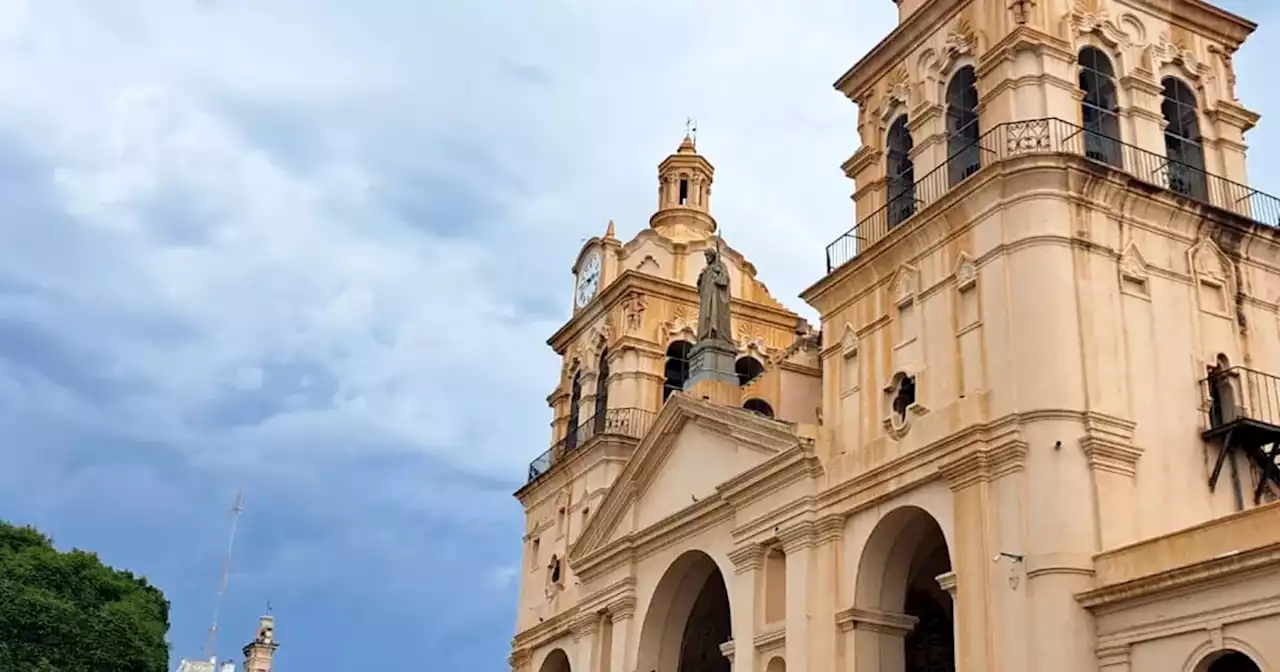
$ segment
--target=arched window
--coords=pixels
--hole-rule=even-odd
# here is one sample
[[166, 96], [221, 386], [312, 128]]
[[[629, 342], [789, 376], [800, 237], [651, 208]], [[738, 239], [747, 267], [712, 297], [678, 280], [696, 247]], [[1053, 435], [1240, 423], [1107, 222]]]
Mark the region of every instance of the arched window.
[[745, 386], [759, 376], [764, 373], [764, 368], [760, 361], [751, 356], [746, 356], [737, 360], [735, 367], [740, 386]]
[[1113, 66], [1108, 56], [1097, 48], [1086, 46], [1079, 53], [1079, 86], [1084, 95], [1082, 106], [1082, 120], [1085, 131], [1085, 153], [1088, 158], [1117, 167], [1122, 167], [1123, 159], [1120, 142], [1121, 134], [1118, 115], [1119, 107]]
[[1202, 664], [1204, 672], [1259, 672], [1260, 668], [1250, 657], [1238, 651], [1232, 650], [1226, 650], [1212, 657], [1206, 666]]
[[1169, 188], [1190, 197], [1202, 200], [1207, 200], [1207, 188], [1204, 170], [1204, 154], [1197, 113], [1197, 103], [1194, 93], [1185, 83], [1175, 77], [1167, 77], [1162, 81], [1164, 88], [1162, 111], [1166, 123], [1165, 134], [1166, 154], [1169, 161], [1168, 168]]
[[746, 401], [742, 407], [746, 410], [754, 412], [768, 418], [774, 418], [774, 413], [772, 407], [763, 400], [754, 398]]
[[887, 174], [888, 208], [888, 228], [892, 228], [914, 214], [916, 206], [915, 193], [914, 167], [910, 155], [913, 143], [908, 127], [908, 119], [906, 115], [902, 115], [893, 122], [888, 133], [888, 147], [886, 168]]
[[605, 425], [606, 414], [608, 406], [608, 379], [609, 375], [608, 352], [607, 347], [602, 349], [599, 359], [595, 401], [594, 430], [596, 434], [603, 432]]
[[948, 136], [948, 168], [949, 186], [954, 186], [979, 169], [981, 161], [979, 141], [978, 99], [974, 70], [973, 66], [966, 66], [955, 73], [947, 88], [947, 106], [946, 113]]
[[580, 419], [579, 409], [581, 398], [581, 371], [577, 371], [574, 376], [572, 382], [569, 415], [564, 445], [565, 452], [574, 450], [578, 443], [578, 426]]
[[665, 375], [663, 394], [664, 402], [672, 392], [682, 390], [690, 374], [689, 354], [692, 346], [687, 341], [675, 341], [669, 345], [666, 352]]

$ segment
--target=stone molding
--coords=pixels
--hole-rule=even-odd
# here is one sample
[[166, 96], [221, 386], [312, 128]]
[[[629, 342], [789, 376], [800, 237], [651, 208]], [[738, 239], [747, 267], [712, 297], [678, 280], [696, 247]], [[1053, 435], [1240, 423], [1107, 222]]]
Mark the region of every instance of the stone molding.
[[883, 611], [875, 609], [861, 609], [852, 607], [848, 609], [835, 613], [836, 623], [840, 631], [845, 632], [857, 629], [866, 630], [897, 637], [904, 637], [914, 629], [918, 622], [919, 618], [903, 613], [896, 613]]
[[532, 658], [532, 652], [528, 649], [517, 649], [510, 654], [507, 660], [512, 672], [526, 672], [529, 668]]
[[1220, 557], [1123, 582], [1094, 589], [1076, 595], [1076, 599], [1087, 609], [1097, 612], [1115, 606], [1150, 600], [1189, 589], [1204, 590], [1210, 586], [1241, 580], [1256, 573], [1276, 571], [1280, 566], [1280, 543], [1264, 546], [1244, 552]]
[[956, 598], [957, 584], [957, 579], [954, 571], [950, 571], [943, 574], [938, 575], [935, 579], [939, 586], [950, 595], [953, 600]]
[[1029, 444], [1021, 439], [1015, 439], [983, 449], [971, 450], [942, 465], [939, 470], [947, 480], [952, 491], [957, 492], [980, 483], [988, 483], [1024, 470]]
[[762, 567], [766, 551], [765, 547], [756, 543], [752, 543], [746, 546], [737, 548], [730, 552], [728, 557], [734, 565], [736, 574], [742, 574], [756, 570]]
[[1143, 453], [1141, 449], [1134, 446], [1132, 442], [1133, 432], [1136, 428], [1136, 422], [1115, 416], [1094, 412], [1087, 412], [1084, 418], [1085, 434], [1080, 440], [1080, 445], [1092, 469], [1131, 477], [1135, 476], [1137, 463]]
[[771, 627], [755, 635], [753, 639], [753, 645], [758, 652], [766, 652], [780, 648], [786, 644], [786, 630], [784, 624], [780, 623]]
[[732, 664], [734, 660], [736, 648], [735, 642], [733, 639], [720, 644], [718, 648], [723, 656]]

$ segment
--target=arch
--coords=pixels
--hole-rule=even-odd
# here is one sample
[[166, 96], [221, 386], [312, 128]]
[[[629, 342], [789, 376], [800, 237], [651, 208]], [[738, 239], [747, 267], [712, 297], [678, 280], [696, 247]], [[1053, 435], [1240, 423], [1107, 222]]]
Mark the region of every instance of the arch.
[[786, 672], [786, 666], [785, 661], [781, 656], [776, 656], [770, 659], [765, 669], [765, 672]]
[[598, 434], [604, 431], [608, 402], [608, 378], [610, 374], [608, 361], [609, 353], [608, 348], [604, 347], [601, 351], [598, 364], [594, 416], [594, 432]]
[[863, 548], [855, 579], [854, 606], [863, 611], [880, 614], [883, 621], [903, 623], [902, 628], [855, 628], [855, 669], [859, 672], [955, 672], [954, 610], [951, 597], [937, 580], [952, 571], [950, 552], [941, 525], [927, 511], [915, 506], [903, 506], [888, 513], [876, 525]]
[[1261, 672], [1261, 667], [1254, 657], [1236, 648], [1225, 648], [1203, 656], [1195, 666], [1192, 672]]
[[569, 414], [564, 446], [566, 452], [576, 449], [578, 442], [579, 426], [580, 420], [581, 384], [582, 371], [578, 370], [574, 375], [572, 381]]
[[678, 340], [669, 344], [667, 348], [664, 372], [663, 401], [667, 399], [672, 392], [683, 390], [684, 386], [690, 375], [690, 354], [693, 346], [688, 341]]
[[670, 565], [658, 583], [650, 600], [641, 629], [636, 670], [704, 670], [708, 672], [730, 672], [731, 662], [720, 654], [719, 645], [732, 639], [729, 595], [720, 567], [703, 551], [691, 550], [683, 553]]
[[968, 64], [956, 71], [948, 84], [946, 94], [946, 120], [948, 136], [948, 186], [954, 186], [978, 170], [981, 164], [979, 140], [980, 134], [978, 108], [979, 101], [974, 66]]
[[887, 219], [887, 226], [891, 229], [914, 214], [916, 207], [914, 169], [911, 153], [913, 146], [913, 142], [908, 125], [908, 118], [905, 114], [897, 117], [892, 123], [889, 130], [886, 144], [887, 148], [886, 169], [888, 206]]
[[1162, 112], [1166, 125], [1164, 133], [1168, 171], [1168, 187], [1184, 195], [1201, 200], [1207, 200], [1207, 182], [1205, 172], [1203, 141], [1198, 120], [1198, 103], [1194, 91], [1182, 80], [1168, 75], [1162, 79], [1163, 91]]
[[568, 656], [563, 649], [557, 648], [550, 652], [539, 667], [539, 672], [571, 672], [571, 668]]
[[774, 418], [774, 411], [769, 403], [759, 398], [753, 398], [747, 400], [743, 405], [743, 409], [757, 413], [765, 417], [770, 418]]
[[740, 386], [744, 386], [751, 382], [764, 373], [764, 366], [759, 360], [749, 355], [738, 359], [735, 364], [735, 369]]
[[1079, 69], [1079, 86], [1083, 94], [1081, 109], [1082, 124], [1085, 130], [1085, 153], [1088, 158], [1119, 168], [1123, 165], [1122, 147], [1120, 143], [1121, 133], [1119, 118], [1119, 104], [1114, 65], [1108, 55], [1094, 46], [1086, 46], [1079, 50], [1077, 62]]

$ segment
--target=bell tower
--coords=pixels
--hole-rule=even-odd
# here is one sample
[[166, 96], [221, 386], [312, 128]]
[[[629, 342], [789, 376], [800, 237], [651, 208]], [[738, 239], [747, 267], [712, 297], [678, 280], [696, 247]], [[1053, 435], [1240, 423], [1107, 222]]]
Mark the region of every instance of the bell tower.
[[260, 617], [258, 629], [254, 640], [242, 648], [245, 657], [244, 672], [271, 672], [273, 656], [279, 646], [274, 637], [274, 617], [268, 614]]
[[675, 153], [667, 157], [659, 166], [659, 194], [658, 207], [650, 220], [650, 227], [669, 240], [680, 242], [706, 239], [716, 232], [716, 223], [710, 212], [711, 187], [714, 176], [714, 168], [705, 158], [698, 154], [693, 134], [688, 132]]

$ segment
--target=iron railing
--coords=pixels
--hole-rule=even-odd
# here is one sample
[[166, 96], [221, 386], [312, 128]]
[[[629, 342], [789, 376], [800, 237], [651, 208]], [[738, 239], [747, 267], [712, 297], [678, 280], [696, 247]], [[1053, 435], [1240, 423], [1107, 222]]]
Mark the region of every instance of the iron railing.
[[1211, 431], [1244, 421], [1280, 427], [1280, 377], [1248, 368], [1237, 366], [1213, 373], [1200, 382], [1202, 397], [1201, 411], [1204, 430]]
[[1124, 171], [1144, 182], [1214, 207], [1220, 208], [1268, 226], [1280, 226], [1280, 199], [1247, 186], [1207, 172], [1199, 167], [1134, 146], [1058, 118], [1044, 118], [998, 124], [984, 132], [973, 142], [952, 153], [948, 160], [921, 178], [889, 195], [886, 204], [858, 222], [854, 227], [826, 247], [827, 273], [851, 260], [898, 225], [925, 208], [984, 167], [1008, 158], [1033, 154], [1073, 154], [1105, 166]]
[[529, 465], [528, 482], [532, 482], [551, 469], [553, 465], [565, 456], [582, 447], [594, 436], [617, 436], [641, 439], [656, 417], [656, 413], [638, 408], [613, 408], [596, 414], [580, 422], [576, 429], [555, 443], [546, 451], [533, 460]]

